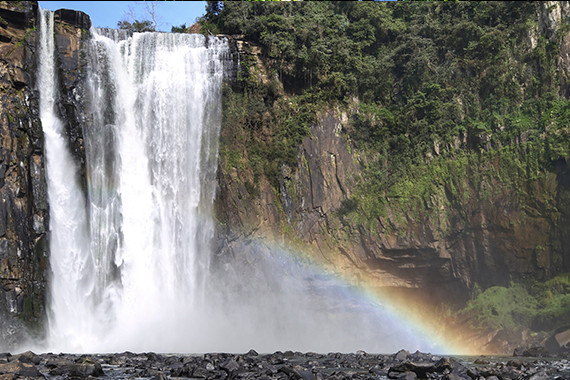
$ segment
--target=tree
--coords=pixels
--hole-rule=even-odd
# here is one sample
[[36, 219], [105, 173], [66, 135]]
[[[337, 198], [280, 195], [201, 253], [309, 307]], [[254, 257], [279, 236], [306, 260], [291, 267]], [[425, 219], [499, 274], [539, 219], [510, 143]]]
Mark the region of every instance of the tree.
[[[133, 7], [129, 6], [123, 17], [123, 19], [117, 24], [120, 29], [129, 30], [133, 32], [152, 32], [157, 31], [158, 26], [157, 5], [158, 5], [156, 1], [145, 1], [144, 4], [146, 10], [145, 15], [141, 17], [137, 17], [137, 13]], [[139, 19], [143, 18], [142, 21]]]
[[211, 19], [219, 15], [222, 10], [224, 5], [223, 1], [207, 1], [206, 10], [206, 14], [207, 18]]
[[188, 29], [188, 28], [185, 23], [179, 26], [172, 26], [171, 28], [171, 32], [174, 33], [186, 33]]
[[151, 21], [147, 20], [142, 21], [136, 20], [132, 23], [123, 19], [122, 21], [119, 21], [117, 25], [119, 29], [128, 30], [132, 32], [154, 32], [155, 30]]

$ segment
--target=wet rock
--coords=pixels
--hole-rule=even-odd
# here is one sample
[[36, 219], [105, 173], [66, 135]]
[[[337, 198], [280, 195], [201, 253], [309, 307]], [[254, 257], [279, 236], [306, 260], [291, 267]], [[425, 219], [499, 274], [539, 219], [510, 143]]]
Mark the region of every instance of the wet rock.
[[232, 358], [220, 366], [221, 369], [231, 374], [237, 371], [240, 367], [238, 363]]
[[558, 354], [566, 351], [566, 352], [570, 351], [570, 328], [566, 327], [557, 331], [546, 341], [545, 346], [546, 351], [552, 354]]
[[534, 346], [536, 347], [531, 347], [523, 351], [521, 356], [528, 357], [545, 357], [550, 356], [550, 353], [544, 348], [546, 347], [538, 346]]
[[212, 373], [208, 369], [201, 367], [196, 367], [192, 373], [192, 377], [197, 378], [208, 378], [212, 377]]
[[465, 378], [453, 373], [445, 375], [444, 380], [464, 380]]
[[407, 371], [402, 373], [396, 372], [389, 372], [388, 377], [392, 379], [407, 380], [415, 380], [418, 378], [416, 374], [417, 373]]
[[70, 359], [63, 357], [58, 357], [54, 358], [51, 358], [47, 360], [45, 364], [46, 368], [51, 369], [72, 365], [73, 363]]
[[38, 355], [30, 351], [28, 351], [21, 354], [14, 356], [13, 358], [21, 362], [26, 363], [37, 365], [42, 361], [42, 358]]
[[[38, 251], [37, 241], [47, 232], [47, 207], [36, 201], [42, 196], [47, 198], [47, 194], [32, 194], [32, 183], [36, 183], [41, 189], [40, 182], [45, 183], [43, 147], [43, 134], [38, 112], [37, 84], [32, 70], [37, 64], [35, 31], [38, 7], [37, 2], [15, 2], [1, 1], [0, 5], [1, 33], [5, 38], [0, 39], [0, 99], [0, 164], [0, 345], [5, 349], [12, 349], [29, 337], [30, 327], [37, 327], [44, 316], [45, 280], [43, 250]], [[39, 169], [39, 174], [34, 177], [32, 165]], [[13, 302], [15, 292], [19, 298]], [[24, 303], [33, 307], [22, 307]]]
[[415, 373], [419, 377], [426, 377], [427, 372], [436, 372], [435, 367], [433, 363], [416, 363], [409, 361], [404, 362], [394, 366], [390, 368], [390, 373], [394, 372], [398, 373], [411, 372]]
[[528, 380], [546, 380], [551, 379], [551, 376], [546, 373], [544, 371], [533, 375], [528, 378]]
[[[395, 355], [375, 355], [360, 353], [334, 353], [327, 355], [312, 353], [305, 354], [293, 351], [270, 354], [245, 354], [209, 353], [202, 356], [164, 355], [149, 353], [141, 354], [125, 353], [113, 355], [90, 355], [47, 354], [37, 355], [30, 352], [18, 355], [0, 354], [0, 380], [22, 378], [40, 378], [47, 374], [52, 378], [91, 378], [105, 376], [110, 379], [131, 378], [143, 378], [151, 380], [164, 380], [169, 378], [216, 379], [220, 380], [233, 379], [282, 379], [308, 380], [341, 379], [399, 379], [482, 380], [531, 379], [535, 380], [563, 378], [569, 364], [568, 360], [536, 360], [532, 363], [517, 358], [505, 359], [486, 358], [488, 363], [483, 366], [474, 364], [466, 365], [451, 357], [439, 357], [424, 353], [414, 353], [404, 360], [397, 360]], [[37, 364], [23, 363], [20, 359], [28, 358]], [[276, 361], [282, 361], [281, 365], [271, 364]], [[117, 366], [110, 363], [123, 363]], [[413, 361], [422, 358], [421, 362]]]
[[166, 380], [167, 378], [167, 377], [164, 373], [160, 373], [150, 378], [150, 380]]
[[66, 375], [72, 377], [83, 377], [94, 376], [92, 377], [104, 376], [104, 373], [100, 364], [98, 363], [73, 363], [61, 367], [57, 367], [49, 371], [49, 374], [53, 376]]
[[488, 365], [490, 362], [483, 356], [482, 356], [478, 358], [474, 361], [474, 364], [483, 365]]
[[258, 352], [257, 352], [253, 349], [252, 349], [245, 355], [250, 356], [257, 356], [259, 355]]
[[396, 353], [394, 358], [397, 360], [406, 360], [409, 356], [410, 354], [411, 353], [405, 350], [401, 350]]
[[44, 377], [35, 366], [30, 364], [17, 361], [13, 361], [4, 364], [0, 364], [0, 375], [8, 374], [11, 375], [17, 375], [23, 377]]

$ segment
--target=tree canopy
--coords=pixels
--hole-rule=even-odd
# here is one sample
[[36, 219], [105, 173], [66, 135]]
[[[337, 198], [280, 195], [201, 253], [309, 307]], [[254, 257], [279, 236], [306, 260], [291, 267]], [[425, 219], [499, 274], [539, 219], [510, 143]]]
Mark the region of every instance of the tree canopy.
[[133, 32], [155, 32], [152, 21], [146, 20], [140, 21], [135, 19], [131, 24], [131, 22], [124, 20], [119, 21], [117, 25], [119, 29], [126, 30]]

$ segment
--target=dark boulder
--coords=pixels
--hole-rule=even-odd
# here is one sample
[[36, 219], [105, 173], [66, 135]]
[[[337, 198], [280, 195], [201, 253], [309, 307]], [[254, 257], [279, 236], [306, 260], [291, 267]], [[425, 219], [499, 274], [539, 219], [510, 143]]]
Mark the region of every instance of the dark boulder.
[[567, 326], [558, 330], [546, 341], [544, 349], [547, 353], [554, 354], [558, 354], [568, 352], [570, 351], [570, 327]]
[[4, 374], [12, 375], [16, 375], [20, 377], [44, 377], [40, 372], [35, 366], [30, 364], [17, 361], [13, 361], [4, 364], [0, 364], [0, 375], [6, 375]]
[[15, 359], [21, 362], [26, 363], [37, 365], [42, 361], [42, 358], [38, 355], [31, 351], [28, 351], [21, 354], [14, 356]]
[[88, 376], [97, 377], [105, 375], [100, 364], [98, 363], [74, 363], [54, 368], [49, 371], [49, 375], [55, 376], [59, 376], [66, 375], [70, 377], [90, 377]]

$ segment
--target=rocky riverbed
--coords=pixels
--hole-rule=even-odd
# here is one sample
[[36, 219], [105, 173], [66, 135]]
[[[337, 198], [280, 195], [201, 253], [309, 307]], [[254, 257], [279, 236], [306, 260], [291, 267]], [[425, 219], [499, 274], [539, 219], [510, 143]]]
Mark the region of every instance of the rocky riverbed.
[[570, 361], [566, 359], [525, 358], [521, 357], [503, 358], [480, 357], [476, 358], [456, 358], [417, 352], [412, 354], [403, 350], [391, 355], [370, 354], [365, 352], [317, 354], [287, 351], [270, 354], [259, 354], [253, 350], [245, 354], [213, 353], [198, 355], [173, 355], [150, 353], [130, 353], [87, 355], [61, 354], [27, 352], [15, 355], [8, 353], [0, 354], [0, 380], [45, 378], [50, 379], [92, 378], [163, 380], [169, 378], [204, 379], [294, 379], [298, 380], [339, 379], [461, 379], [486, 380], [527, 379], [531, 380], [554, 379], [570, 379]]

